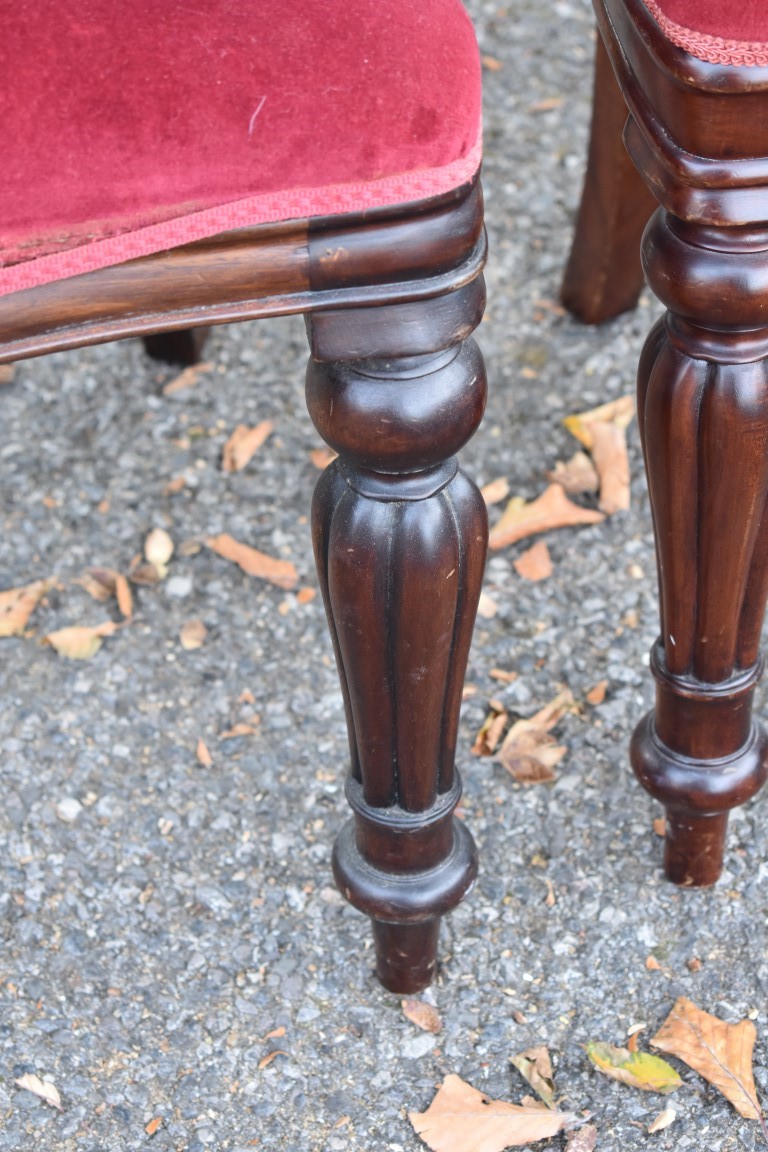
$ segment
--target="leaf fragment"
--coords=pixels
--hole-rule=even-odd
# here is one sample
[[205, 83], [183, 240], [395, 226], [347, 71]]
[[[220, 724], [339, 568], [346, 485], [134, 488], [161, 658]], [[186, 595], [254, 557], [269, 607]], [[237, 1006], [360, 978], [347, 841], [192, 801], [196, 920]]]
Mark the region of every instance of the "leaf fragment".
[[218, 737], [219, 741], [223, 741], [231, 739], [255, 734], [258, 729], [259, 718], [257, 715], [250, 723], [246, 722], [239, 722], [232, 727], [220, 733]]
[[680, 997], [657, 1033], [649, 1042], [652, 1046], [681, 1059], [721, 1092], [741, 1115], [747, 1119], [762, 1120], [762, 1111], [757, 1098], [752, 1069], [752, 1057], [757, 1031], [751, 1020], [745, 1019], [736, 1024], [730, 1024], [701, 1010], [689, 999]]
[[190, 651], [198, 649], [202, 647], [207, 636], [207, 629], [204, 623], [201, 619], [192, 619], [184, 623], [180, 630], [179, 636], [181, 645], [184, 650]]
[[631, 1052], [626, 1048], [622, 1048], [603, 1042], [591, 1042], [586, 1045], [586, 1052], [593, 1065], [605, 1075], [635, 1088], [667, 1094], [677, 1089], [682, 1084], [682, 1080], [674, 1068], [661, 1058], [645, 1052]]
[[210, 751], [202, 738], [198, 740], [196, 751], [196, 759], [201, 766], [208, 768], [212, 766], [213, 760]]
[[547, 1047], [542, 1045], [527, 1050], [510, 1058], [510, 1061], [541, 1099], [547, 1107], [551, 1109], [555, 1107], [554, 1095], [555, 1091], [552, 1065], [550, 1055]]
[[471, 750], [472, 754], [478, 756], [490, 756], [495, 752], [508, 719], [508, 713], [498, 701], [490, 701], [489, 706], [489, 711], [482, 725], [477, 734]]
[[133, 599], [129, 584], [126, 576], [122, 574], [118, 574], [116, 579], [115, 594], [119, 610], [126, 619], [130, 619], [133, 614]]
[[145, 1131], [148, 1136], [153, 1136], [158, 1130], [162, 1124], [164, 1117], [162, 1116], [155, 1116], [145, 1125]]
[[265, 420], [253, 427], [238, 424], [224, 446], [222, 462], [222, 470], [227, 473], [234, 473], [244, 469], [258, 449], [262, 446], [273, 430], [273, 425], [271, 421]]
[[524, 552], [513, 562], [513, 566], [520, 576], [532, 582], [538, 582], [547, 578], [552, 575], [553, 567], [549, 550], [545, 541], [539, 540]]
[[594, 1125], [590, 1124], [586, 1124], [582, 1128], [572, 1131], [569, 1136], [566, 1146], [565, 1152], [593, 1152], [597, 1143], [598, 1131]]
[[321, 471], [336, 459], [338, 454], [334, 451], [326, 446], [310, 451], [310, 458], [314, 467]]
[[33, 1094], [60, 1111], [63, 1111], [60, 1094], [58, 1090], [52, 1082], [42, 1079], [33, 1073], [26, 1073], [14, 1081], [15, 1085]]
[[675, 1109], [670, 1107], [665, 1109], [657, 1115], [647, 1129], [648, 1134], [655, 1134], [665, 1129], [671, 1125], [676, 1118], [677, 1114]]
[[600, 480], [599, 507], [609, 515], [628, 508], [630, 503], [629, 466], [626, 441], [626, 429], [634, 416], [635, 404], [633, 396], [625, 396], [586, 412], [567, 417], [563, 422], [568, 429], [590, 452]]
[[487, 507], [492, 506], [507, 498], [510, 490], [509, 483], [506, 478], [500, 477], [483, 486], [480, 490]]
[[414, 998], [406, 998], [401, 1001], [401, 1006], [404, 1016], [422, 1030], [429, 1033], [438, 1034], [442, 1029], [442, 1020], [436, 1008], [425, 1001]]
[[118, 629], [119, 625], [112, 621], [107, 621], [95, 627], [81, 626], [69, 626], [50, 633], [43, 637], [42, 643], [46, 644], [54, 648], [58, 655], [71, 660], [86, 660], [92, 658], [100, 649], [104, 639], [114, 634]]
[[234, 562], [247, 574], [260, 578], [288, 590], [295, 588], [298, 582], [298, 574], [293, 563], [273, 558], [251, 547], [239, 542], [229, 535], [224, 533], [205, 539], [206, 546], [224, 559]]
[[408, 1117], [416, 1132], [433, 1152], [500, 1152], [509, 1147], [521, 1147], [527, 1144], [552, 1137], [574, 1122], [575, 1115], [531, 1106], [514, 1105], [503, 1101], [490, 1099], [453, 1073], [446, 1077], [426, 1112], [409, 1112]]
[[165, 385], [162, 390], [163, 395], [167, 396], [175, 394], [188, 388], [194, 385], [201, 375], [211, 370], [214, 366], [212, 362], [201, 362], [197, 364], [189, 366]]
[[174, 544], [170, 536], [164, 529], [156, 528], [149, 533], [144, 543], [144, 553], [147, 563], [151, 565], [156, 569], [160, 579], [164, 578], [167, 573], [167, 566], [174, 552]]
[[603, 513], [581, 507], [568, 499], [562, 486], [558, 483], [553, 483], [535, 500], [527, 502], [521, 497], [512, 497], [499, 520], [490, 532], [489, 545], [491, 549], [497, 550], [526, 537], [553, 529], [570, 526], [601, 523], [605, 518]]
[[547, 478], [551, 481], [560, 484], [569, 495], [575, 495], [587, 493], [596, 493], [599, 489], [599, 477], [592, 461], [586, 453], [579, 450], [567, 462], [557, 461], [553, 470], [547, 472]]
[[34, 610], [46, 594], [54, 586], [54, 581], [49, 579], [41, 579], [24, 586], [10, 589], [0, 592], [0, 637], [19, 636], [23, 634]]
[[600, 705], [604, 702], [609, 682], [606, 678], [595, 684], [586, 694], [586, 700], [591, 706], [596, 707]]
[[497, 755], [497, 759], [516, 781], [523, 784], [531, 784], [551, 782], [555, 779], [554, 768], [567, 752], [567, 747], [558, 744], [549, 733], [566, 713], [575, 709], [574, 698], [569, 689], [564, 689], [550, 703], [529, 719], [522, 719], [515, 722], [508, 732]]
[[486, 592], [482, 591], [478, 602], [477, 615], [484, 619], [493, 619], [496, 615], [498, 611], [498, 603]]

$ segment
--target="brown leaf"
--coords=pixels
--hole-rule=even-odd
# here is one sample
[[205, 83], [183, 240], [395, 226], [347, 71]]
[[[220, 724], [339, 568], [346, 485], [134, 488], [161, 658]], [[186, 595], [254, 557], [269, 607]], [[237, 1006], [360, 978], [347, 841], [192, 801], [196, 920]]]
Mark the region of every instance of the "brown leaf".
[[118, 625], [112, 621], [107, 621], [96, 627], [78, 626], [70, 626], [50, 633], [43, 638], [42, 643], [50, 645], [60, 655], [68, 659], [77, 660], [91, 659], [100, 650], [104, 638], [111, 636], [117, 631]]
[[236, 724], [231, 728], [220, 733], [218, 739], [221, 741], [243, 736], [252, 735], [257, 731], [257, 723], [240, 722]]
[[34, 1074], [28, 1072], [14, 1081], [15, 1085], [35, 1095], [60, 1111], [63, 1110], [59, 1091], [52, 1082], [40, 1078]]
[[641, 1090], [659, 1092], [665, 1094], [676, 1090], [682, 1083], [680, 1076], [672, 1066], [660, 1058], [646, 1052], [634, 1051], [601, 1042], [592, 1042], [585, 1046], [589, 1059], [598, 1070], [610, 1078]]
[[519, 720], [510, 728], [496, 758], [518, 783], [531, 784], [554, 781], [555, 777], [553, 769], [566, 753], [566, 747], [558, 745], [549, 732], [568, 711], [573, 711], [575, 707], [573, 696], [569, 689], [564, 689], [558, 696], [531, 718]]
[[508, 712], [497, 702], [491, 702], [490, 710], [477, 734], [471, 750], [472, 754], [478, 756], [490, 756], [495, 752], [508, 719]]
[[586, 699], [589, 704], [596, 707], [604, 702], [609, 682], [608, 680], [601, 680], [591, 689], [586, 693]]
[[183, 490], [187, 485], [187, 479], [184, 474], [180, 474], [167, 482], [163, 489], [163, 495], [169, 496], [177, 494]]
[[564, 96], [557, 96], [544, 99], [528, 106], [529, 112], [536, 113], [548, 111], [556, 109], [561, 106], [564, 100]]
[[548, 578], [552, 573], [553, 567], [547, 543], [541, 540], [533, 545], [518, 557], [512, 564], [520, 576], [532, 582], [537, 582]]
[[661, 971], [662, 967], [658, 960], [653, 955], [649, 955], [646, 959], [645, 964], [645, 968], [649, 971]]
[[147, 1123], [145, 1127], [145, 1131], [149, 1136], [153, 1136], [158, 1130], [163, 1122], [163, 1116], [156, 1116]]
[[498, 604], [489, 594], [483, 591], [480, 596], [477, 611], [478, 616], [484, 619], [491, 619], [495, 617], [498, 611]]
[[238, 564], [248, 574], [266, 580], [288, 590], [294, 589], [298, 581], [298, 574], [292, 562], [275, 559], [253, 548], [239, 542], [227, 534], [221, 534], [215, 537], [210, 537], [205, 540], [206, 546], [223, 558]]
[[510, 1058], [511, 1062], [550, 1110], [555, 1107], [553, 1070], [549, 1053], [546, 1046], [536, 1046]]
[[648, 1134], [654, 1134], [663, 1130], [670, 1126], [676, 1118], [677, 1114], [675, 1108], [667, 1108], [657, 1115], [647, 1129]]
[[186, 622], [179, 631], [180, 642], [183, 649], [189, 651], [198, 649], [203, 646], [207, 635], [207, 629], [203, 621], [199, 619], [194, 619]]
[[498, 503], [507, 498], [510, 490], [508, 480], [502, 477], [495, 480], [483, 486], [480, 490], [487, 507], [489, 507]]
[[115, 593], [119, 610], [126, 619], [130, 619], [133, 614], [133, 598], [127, 578], [122, 574], [117, 574]]
[[8, 637], [22, 635], [35, 608], [54, 584], [54, 580], [39, 580], [27, 585], [0, 592], [0, 637]]
[[551, 481], [560, 484], [569, 495], [576, 495], [586, 493], [596, 493], [599, 489], [599, 478], [594, 465], [588, 455], [578, 450], [568, 462], [557, 461], [553, 470], [547, 472], [547, 478]]
[[757, 1099], [752, 1070], [752, 1057], [756, 1034], [753, 1022], [746, 1018], [737, 1024], [729, 1024], [703, 1011], [685, 997], [680, 997], [662, 1026], [650, 1042], [652, 1046], [677, 1057], [685, 1062], [725, 1096], [741, 1116], [749, 1119], [762, 1120], [762, 1112]]
[[594, 1125], [588, 1124], [583, 1127], [574, 1131], [569, 1135], [566, 1147], [565, 1152], [593, 1152], [596, 1145], [598, 1134], [597, 1128]]
[[664, 816], [653, 819], [653, 830], [656, 835], [663, 839], [666, 834], [666, 821]]
[[76, 582], [80, 584], [91, 597], [99, 602], [106, 602], [114, 596], [116, 591], [118, 572], [112, 569], [97, 567], [88, 568]]
[[153, 564], [142, 562], [140, 557], [134, 559], [129, 568], [128, 576], [131, 582], [140, 586], [153, 586], [157, 584], [161, 581], [162, 577], [156, 566]]
[[509, 671], [498, 668], [492, 668], [489, 673], [490, 677], [505, 683], [512, 683], [519, 677], [519, 673], [513, 671]]
[[241, 424], [236, 427], [224, 446], [222, 464], [222, 471], [229, 473], [241, 471], [249, 462], [257, 450], [261, 447], [273, 430], [273, 425], [271, 421], [263, 421], [254, 427], [250, 427]]
[[297, 602], [302, 605], [309, 603], [316, 598], [316, 589], [311, 587], [303, 587], [298, 590], [296, 598]]
[[481, 58], [482, 65], [489, 71], [499, 71], [503, 66], [503, 62], [492, 56], [485, 54]]
[[336, 459], [338, 454], [330, 448], [324, 446], [310, 452], [310, 458], [314, 466], [319, 470], [323, 470]]
[[436, 1007], [424, 1001], [412, 998], [407, 998], [400, 1001], [404, 1016], [422, 1030], [434, 1034], [439, 1033], [442, 1028], [442, 1022]]
[[210, 362], [201, 362], [185, 369], [178, 375], [166, 384], [162, 390], [163, 395], [171, 395], [186, 389], [194, 385], [202, 374], [210, 370], [215, 366]]
[[213, 760], [210, 752], [205, 742], [199, 738], [196, 749], [196, 757], [199, 764], [204, 767], [208, 768], [212, 766]]
[[288, 1052], [281, 1050], [274, 1050], [269, 1053], [260, 1060], [257, 1066], [258, 1070], [262, 1070], [269, 1066], [273, 1062], [276, 1057], [281, 1056], [290, 1057]]
[[0, 365], [0, 385], [8, 385], [13, 381], [15, 368], [14, 363]]
[[500, 519], [490, 532], [489, 545], [492, 549], [499, 549], [526, 537], [553, 529], [575, 525], [601, 523], [605, 518], [602, 513], [583, 508], [569, 500], [560, 484], [552, 484], [535, 500], [527, 504], [521, 497], [514, 497], [508, 504]]
[[575, 1120], [574, 1115], [535, 1107], [527, 1107], [490, 1099], [452, 1073], [447, 1076], [425, 1113], [408, 1112], [409, 1119], [416, 1132], [433, 1152], [500, 1152], [509, 1147], [518, 1147], [554, 1136]]
[[608, 514], [627, 509], [630, 503], [629, 468], [626, 440], [626, 429], [634, 415], [635, 406], [633, 396], [626, 396], [587, 412], [567, 417], [564, 421], [565, 426], [591, 453], [600, 481], [599, 507]]

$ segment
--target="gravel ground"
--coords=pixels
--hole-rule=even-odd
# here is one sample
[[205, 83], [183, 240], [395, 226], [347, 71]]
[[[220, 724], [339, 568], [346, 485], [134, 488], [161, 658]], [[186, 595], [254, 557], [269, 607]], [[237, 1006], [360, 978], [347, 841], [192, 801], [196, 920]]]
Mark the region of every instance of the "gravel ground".
[[[592, 1038], [620, 1043], [635, 1022], [655, 1030], [681, 993], [726, 1019], [755, 1018], [757, 1085], [767, 1090], [765, 838], [761, 800], [733, 817], [725, 874], [713, 891], [683, 894], [662, 881], [654, 805], [634, 782], [627, 764], [628, 735], [652, 698], [646, 656], [657, 626], [649, 512], [635, 427], [630, 430], [633, 510], [595, 527], [551, 534], [554, 576], [539, 585], [521, 580], [511, 565], [523, 545], [491, 558], [486, 585], [500, 612], [478, 623], [468, 678], [478, 691], [465, 705], [459, 761], [466, 785], [464, 812], [481, 850], [482, 875], [471, 897], [444, 923], [441, 976], [430, 994], [445, 1024], [437, 1037], [418, 1031], [374, 979], [366, 925], [332, 889], [329, 848], [346, 815], [342, 785], [346, 756], [343, 713], [321, 606], [249, 579], [207, 551], [175, 558], [163, 585], [138, 591], [136, 617], [89, 662], [68, 663], [31, 639], [2, 641], [0, 740], [6, 784], [0, 820], [3, 868], [0, 978], [0, 1151], [63, 1152], [277, 1148], [305, 1152], [408, 1152], [421, 1146], [404, 1113], [425, 1106], [449, 1070], [491, 1095], [519, 1101], [525, 1089], [508, 1056], [543, 1041], [552, 1050], [558, 1088], [572, 1108], [594, 1112], [601, 1149], [752, 1149], [759, 1133], [691, 1072], [674, 1100], [679, 1119], [657, 1137], [644, 1132], [665, 1101], [596, 1076], [581, 1047]], [[109, 613], [74, 582], [88, 564], [125, 568], [152, 527], [164, 527], [177, 543], [221, 530], [296, 562], [303, 586], [315, 588], [306, 515], [316, 474], [308, 453], [319, 445], [303, 406], [304, 336], [299, 319], [218, 330], [206, 354], [215, 366], [185, 392], [161, 395], [169, 374], [148, 361], [136, 341], [27, 363], [0, 392], [4, 417], [0, 571], [2, 588], [55, 574], [60, 584], [33, 618], [38, 636], [67, 624], [100, 623]], [[470, 1], [482, 49], [488, 57], [485, 187], [491, 248], [488, 315], [480, 333], [493, 393], [485, 422], [464, 460], [480, 483], [504, 476], [528, 498], [542, 491], [545, 470], [574, 450], [560, 418], [631, 390], [636, 358], [657, 306], [646, 298], [637, 312], [599, 330], [586, 330], [554, 308], [581, 182], [591, 81], [592, 21], [587, 2]], [[496, 764], [468, 752], [492, 696], [518, 715], [530, 714], [566, 683], [579, 700], [601, 678], [610, 682], [604, 704], [565, 718], [557, 732], [569, 748], [554, 785], [522, 789]], [[228, 430], [267, 418], [276, 430], [245, 473], [226, 478], [217, 465]], [[62, 1092], [62, 1113], [13, 1086], [26, 1071], [50, 1078]], [[196, 617], [209, 628], [203, 648], [183, 651], [178, 629]], [[258, 734], [220, 741], [220, 734], [257, 712]], [[162, 494], [168, 479], [184, 473], [188, 486], [175, 496]], [[509, 685], [489, 678], [494, 666], [520, 673]], [[208, 767], [195, 757], [200, 738], [212, 752]], [[561, 1149], [562, 1136], [536, 1148]]]

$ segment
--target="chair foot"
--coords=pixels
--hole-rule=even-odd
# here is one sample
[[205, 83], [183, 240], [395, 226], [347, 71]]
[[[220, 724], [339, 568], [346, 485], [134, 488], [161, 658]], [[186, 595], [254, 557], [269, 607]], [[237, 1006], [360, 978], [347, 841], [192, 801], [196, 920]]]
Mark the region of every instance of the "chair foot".
[[[453, 454], [470, 438], [481, 418], [485, 397], [485, 369], [475, 343], [461, 338], [476, 325], [482, 310], [482, 283], [476, 280], [449, 299], [321, 314], [308, 321], [313, 354], [306, 376], [309, 413], [322, 436], [340, 455], [319, 480], [313, 506], [313, 533], [317, 563], [346, 704], [352, 763], [346, 793], [355, 817], [340, 834], [333, 854], [337, 886], [352, 904], [373, 919], [379, 979], [390, 990], [405, 994], [425, 988], [434, 977], [440, 916], [455, 906], [473, 884], [478, 866], [471, 834], [453, 816], [462, 789], [454, 764], [462, 686], [485, 561], [487, 522], [483, 497], [458, 467]], [[366, 335], [377, 354], [361, 360], [357, 351]], [[356, 350], [346, 363], [337, 358], [343, 346]], [[421, 351], [424, 340], [437, 350]]]
[[592, 122], [587, 169], [572, 247], [561, 290], [561, 299], [566, 308], [585, 323], [599, 324], [635, 307], [644, 282], [640, 258], [640, 244], [643, 230], [656, 205], [627, 153], [622, 136], [627, 116], [626, 106], [602, 41], [598, 39], [595, 64]]
[[146, 353], [153, 359], [166, 363], [191, 366], [199, 362], [210, 331], [207, 327], [196, 328], [152, 334], [143, 338]]

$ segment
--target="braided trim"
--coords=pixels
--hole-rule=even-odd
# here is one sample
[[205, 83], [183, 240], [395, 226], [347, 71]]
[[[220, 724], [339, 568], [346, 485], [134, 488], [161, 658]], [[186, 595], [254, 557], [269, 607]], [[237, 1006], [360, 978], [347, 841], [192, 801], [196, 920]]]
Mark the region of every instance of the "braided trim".
[[768, 41], [743, 41], [714, 36], [679, 24], [666, 16], [656, 0], [643, 0], [644, 4], [666, 37], [679, 47], [699, 59], [710, 63], [734, 66], [768, 66]]

